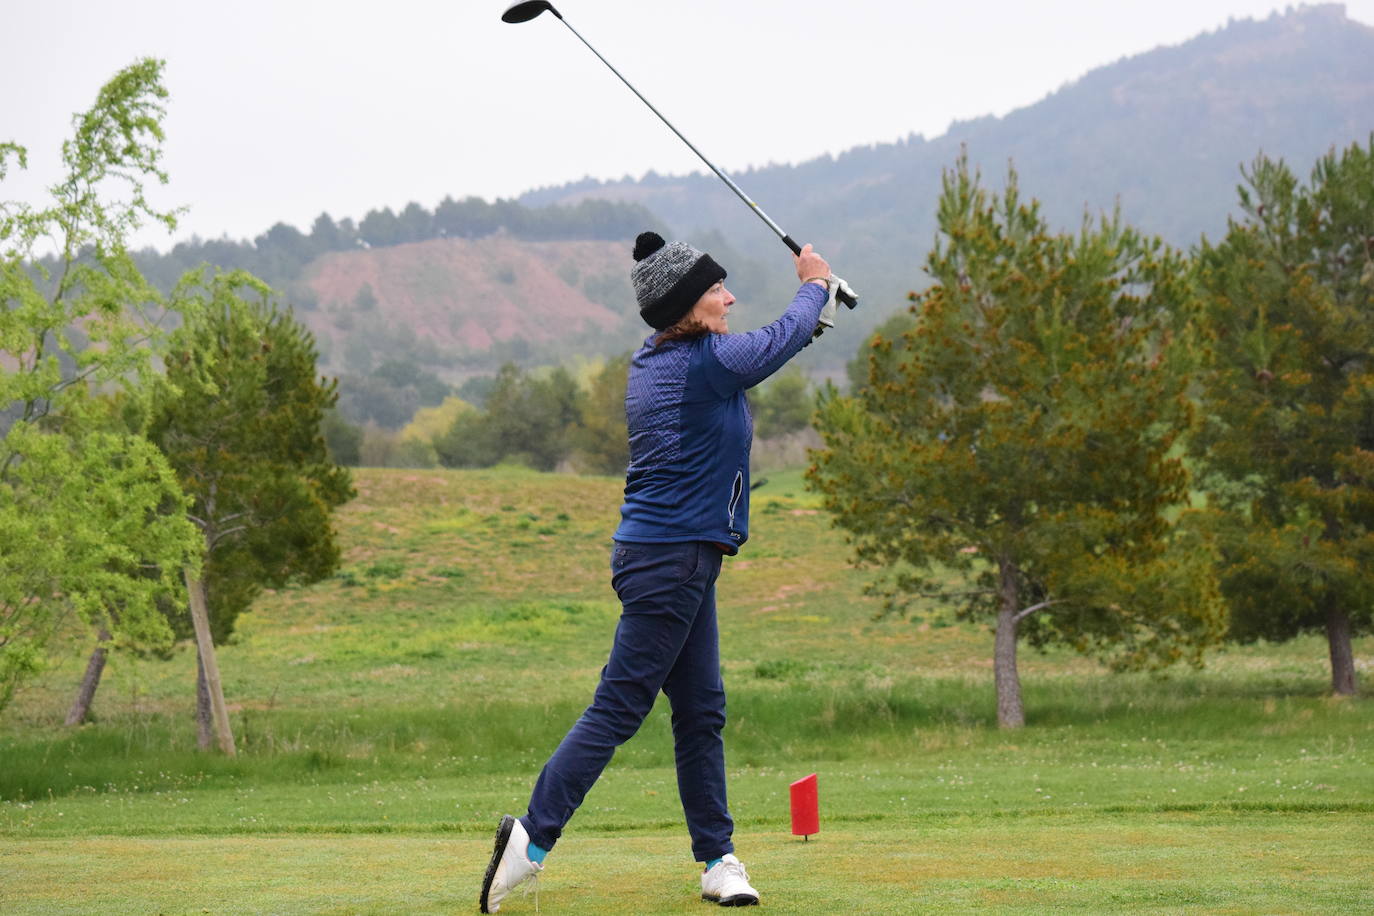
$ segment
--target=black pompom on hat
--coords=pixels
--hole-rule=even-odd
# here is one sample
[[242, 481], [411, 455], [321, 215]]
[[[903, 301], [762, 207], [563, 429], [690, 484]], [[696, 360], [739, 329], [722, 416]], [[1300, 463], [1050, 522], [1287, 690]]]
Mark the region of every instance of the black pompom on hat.
[[631, 271], [631, 279], [642, 318], [655, 330], [663, 330], [673, 325], [689, 312], [702, 295], [713, 285], [726, 277], [726, 272], [710, 256], [683, 242], [666, 243], [657, 233], [646, 231], [636, 238], [633, 255], [636, 262]]
[[651, 231], [647, 231], [639, 234], [636, 239], [633, 253], [633, 257], [636, 262], [644, 260], [648, 256], [661, 249], [666, 244], [664, 239], [656, 233]]

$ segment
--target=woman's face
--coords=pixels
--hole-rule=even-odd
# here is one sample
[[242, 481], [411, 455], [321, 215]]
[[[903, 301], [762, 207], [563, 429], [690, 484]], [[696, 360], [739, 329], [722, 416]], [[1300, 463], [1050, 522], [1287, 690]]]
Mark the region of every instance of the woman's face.
[[707, 328], [710, 332], [721, 334], [728, 333], [727, 315], [731, 305], [735, 302], [735, 298], [724, 286], [723, 281], [718, 281], [709, 288], [696, 303], [689, 315]]

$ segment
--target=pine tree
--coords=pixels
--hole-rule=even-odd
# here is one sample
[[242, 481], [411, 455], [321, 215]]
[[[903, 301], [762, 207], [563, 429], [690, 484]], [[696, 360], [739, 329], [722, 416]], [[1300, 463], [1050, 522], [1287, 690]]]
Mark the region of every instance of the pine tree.
[[[167, 457], [192, 502], [188, 515], [202, 535], [206, 557], [202, 576], [186, 578], [191, 601], [203, 600], [213, 641], [223, 641], [232, 631], [236, 618], [264, 588], [317, 581], [337, 569], [339, 554], [330, 512], [352, 496], [349, 472], [329, 460], [321, 431], [324, 414], [336, 401], [335, 385], [318, 377], [313, 339], [308, 330], [271, 303], [270, 290], [249, 275], [237, 272], [210, 277], [189, 275], [174, 294], [176, 303], [188, 305], [191, 318], [175, 333], [166, 371], [171, 386], [155, 404], [149, 435]], [[207, 647], [202, 644], [202, 665], [208, 665]], [[184, 633], [186, 621], [178, 615], [175, 622]]]
[[[1178, 336], [1193, 302], [1183, 259], [1111, 218], [1074, 235], [1051, 235], [1036, 203], [1022, 202], [1013, 172], [1001, 197], [988, 194], [962, 160], [945, 178], [938, 213], [941, 234], [926, 264], [935, 284], [914, 300], [915, 326], [898, 341], [881, 341], [869, 366], [869, 382], [850, 397], [826, 396], [817, 419], [825, 445], [808, 474], [838, 525], [848, 531], [859, 560], [888, 568], [888, 607], [897, 609], [918, 598], [956, 605], [962, 618], [995, 620], [994, 660], [998, 724], [1015, 728], [1025, 722], [1015, 653], [1022, 637], [1036, 647], [1059, 642], [1122, 667], [1154, 667], [1185, 659], [1194, 661], [1224, 630], [1223, 610], [1213, 583], [1206, 539], [1185, 511], [1190, 479], [1174, 445], [1192, 416], [1186, 394], [1192, 356]], [[964, 584], [943, 585], [954, 572]]]
[[1308, 631], [1327, 634], [1333, 693], [1349, 695], [1357, 691], [1351, 636], [1374, 630], [1374, 435], [1374, 139], [1366, 146], [1357, 145], [1319, 159], [1305, 187], [1284, 163], [1260, 156], [1247, 171], [1240, 195], [1243, 216], [1216, 247], [1203, 243], [1198, 256], [1201, 278], [1210, 295], [1206, 306], [1214, 356], [1207, 378], [1207, 421], [1195, 445], [1207, 469], [1210, 496], [1229, 513], [1223, 541], [1223, 589], [1232, 611], [1231, 635], [1239, 641], [1286, 640]]

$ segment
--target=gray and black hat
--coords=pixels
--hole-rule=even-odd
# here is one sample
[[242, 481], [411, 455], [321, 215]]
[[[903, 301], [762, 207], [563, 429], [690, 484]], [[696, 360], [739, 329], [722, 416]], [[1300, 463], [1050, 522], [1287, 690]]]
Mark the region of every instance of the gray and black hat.
[[631, 271], [631, 279], [642, 319], [656, 330], [663, 330], [673, 325], [689, 312], [704, 293], [713, 285], [726, 277], [726, 272], [710, 256], [683, 242], [666, 243], [656, 232], [642, 232], [636, 239], [633, 255], [636, 262]]

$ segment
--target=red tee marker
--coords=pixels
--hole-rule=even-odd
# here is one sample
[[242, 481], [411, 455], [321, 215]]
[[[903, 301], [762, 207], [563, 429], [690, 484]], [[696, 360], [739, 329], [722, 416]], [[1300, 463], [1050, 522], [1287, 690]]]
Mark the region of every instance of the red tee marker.
[[817, 775], [813, 773], [790, 784], [791, 816], [791, 832], [795, 835], [803, 835], [805, 841], [809, 841], [809, 835], [819, 832], [818, 787]]

